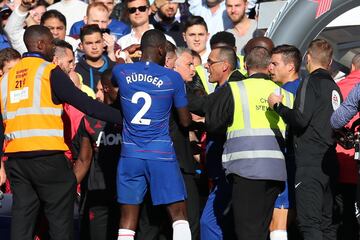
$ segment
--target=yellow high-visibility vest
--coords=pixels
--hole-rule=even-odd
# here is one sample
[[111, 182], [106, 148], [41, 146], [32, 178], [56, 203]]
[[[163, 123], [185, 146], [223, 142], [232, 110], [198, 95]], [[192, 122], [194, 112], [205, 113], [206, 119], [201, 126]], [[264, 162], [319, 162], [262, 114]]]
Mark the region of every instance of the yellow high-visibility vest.
[[292, 108], [294, 99], [291, 93], [281, 88], [270, 80], [253, 78], [229, 83], [233, 97], [234, 103], [234, 110], [233, 123], [227, 128], [227, 140], [224, 146], [224, 150], [222, 158], [224, 167], [226, 168], [228, 173], [234, 173], [246, 178], [255, 179], [266, 179], [283, 181], [286, 180], [286, 171], [285, 160], [283, 152], [285, 145], [285, 138], [286, 124], [278, 114], [269, 108], [267, 100], [268, 96], [273, 92], [284, 95], [283, 104]]
[[216, 84], [212, 83], [211, 84], [208, 80], [208, 73], [206, 69], [205, 69], [203, 65], [199, 65], [195, 67], [195, 69], [200, 78], [201, 81], [207, 94], [210, 94], [214, 92], [216, 87]]
[[245, 68], [245, 60], [243, 55], [237, 55], [239, 63], [239, 69], [238, 69], [240, 73], [246, 77], [248, 76], [247, 70]]

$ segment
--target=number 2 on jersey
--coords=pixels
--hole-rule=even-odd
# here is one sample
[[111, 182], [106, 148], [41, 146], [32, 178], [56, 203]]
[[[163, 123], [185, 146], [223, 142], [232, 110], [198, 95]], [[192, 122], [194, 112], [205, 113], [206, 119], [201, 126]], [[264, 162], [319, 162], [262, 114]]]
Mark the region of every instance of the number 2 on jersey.
[[131, 102], [135, 104], [137, 104], [139, 99], [141, 98], [144, 99], [145, 103], [144, 104], [140, 110], [134, 117], [131, 122], [132, 124], [149, 125], [150, 125], [151, 121], [151, 119], [148, 119], [142, 118], [147, 112], [150, 109], [152, 102], [151, 96], [148, 93], [144, 92], [140, 91], [142, 92], [136, 92], [132, 97]]

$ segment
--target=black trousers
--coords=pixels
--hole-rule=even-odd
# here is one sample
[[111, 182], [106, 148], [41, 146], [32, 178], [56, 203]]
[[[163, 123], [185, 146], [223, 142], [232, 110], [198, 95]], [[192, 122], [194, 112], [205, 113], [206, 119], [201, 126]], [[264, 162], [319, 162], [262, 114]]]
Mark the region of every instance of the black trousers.
[[233, 208], [235, 232], [238, 240], [267, 240], [269, 233], [269, 227], [272, 217], [275, 201], [278, 195], [284, 189], [284, 182], [268, 180], [253, 180], [245, 178], [232, 174], [231, 177], [233, 186], [232, 195], [232, 204]]
[[11, 240], [32, 240], [34, 233], [36, 221], [39, 213], [40, 204], [43, 205], [44, 212], [49, 224], [49, 233], [52, 240], [72, 240], [74, 236], [73, 214], [76, 189], [76, 178], [67, 159], [61, 154], [55, 154], [53, 155], [29, 158], [9, 158], [6, 164], [6, 170], [9, 178], [13, 196], [11, 231]]
[[[170, 223], [165, 207], [161, 205], [159, 206], [153, 206], [151, 200], [150, 194], [148, 193], [141, 207], [138, 228], [136, 232], [136, 240], [143, 240], [172, 239], [172, 223]], [[187, 192], [187, 207], [188, 219], [193, 240], [198, 240], [199, 236], [200, 206], [199, 194], [194, 175], [190, 174], [183, 174], [184, 180]]]
[[337, 234], [338, 240], [355, 240], [359, 239], [358, 236], [358, 226], [357, 221], [355, 215], [355, 210], [356, 188], [356, 184], [347, 184], [343, 183], [338, 185], [336, 194], [335, 199], [336, 205], [335, 210], [336, 222], [339, 223], [338, 233]]
[[296, 204], [297, 212], [297, 219], [299, 230], [304, 240], [324, 240], [322, 239], [331, 240], [336, 240], [336, 234], [337, 228], [333, 214], [334, 204], [334, 199], [336, 183], [334, 180], [324, 173], [322, 169], [315, 167], [299, 167], [296, 172], [295, 183]]

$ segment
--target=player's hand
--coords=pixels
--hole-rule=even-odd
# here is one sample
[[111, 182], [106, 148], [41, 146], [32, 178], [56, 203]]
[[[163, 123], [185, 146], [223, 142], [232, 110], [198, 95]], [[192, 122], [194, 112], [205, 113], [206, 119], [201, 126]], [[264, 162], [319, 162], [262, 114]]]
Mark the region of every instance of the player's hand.
[[195, 122], [200, 122], [205, 123], [205, 118], [192, 113], [191, 112], [192, 120]]
[[268, 99], [268, 103], [270, 108], [273, 109], [273, 108], [276, 103], [281, 103], [283, 98], [283, 95], [278, 95], [274, 93], [273, 93], [269, 95]]
[[130, 54], [128, 55], [132, 55], [134, 54], [138, 51], [140, 51], [140, 44], [133, 44], [128, 47], [124, 49], [122, 50], [124, 51], [126, 51]]
[[121, 63], [133, 63], [132, 59], [130, 57], [128, 52], [126, 51], [121, 51], [121, 49], [119, 49], [115, 52], [116, 62], [123, 64]]

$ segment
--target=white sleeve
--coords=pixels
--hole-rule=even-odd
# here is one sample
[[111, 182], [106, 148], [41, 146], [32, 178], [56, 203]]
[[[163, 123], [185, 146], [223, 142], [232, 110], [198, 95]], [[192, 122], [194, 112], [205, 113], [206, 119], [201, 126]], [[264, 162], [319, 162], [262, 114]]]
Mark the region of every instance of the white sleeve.
[[201, 0], [188, 0], [189, 8], [190, 13], [194, 15], [201, 16], [202, 9], [206, 7], [203, 6], [203, 1]]
[[23, 36], [25, 31], [23, 27], [24, 22], [28, 13], [24, 13], [19, 11], [17, 7], [10, 16], [6, 25], [4, 28], [5, 31], [13, 48], [20, 52], [20, 54], [22, 54], [27, 51], [27, 49], [23, 40]]

